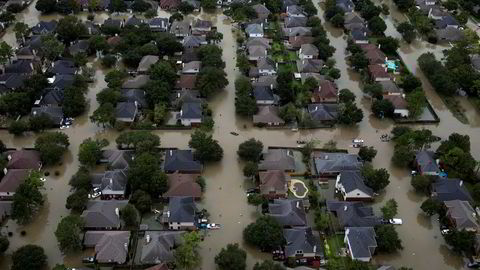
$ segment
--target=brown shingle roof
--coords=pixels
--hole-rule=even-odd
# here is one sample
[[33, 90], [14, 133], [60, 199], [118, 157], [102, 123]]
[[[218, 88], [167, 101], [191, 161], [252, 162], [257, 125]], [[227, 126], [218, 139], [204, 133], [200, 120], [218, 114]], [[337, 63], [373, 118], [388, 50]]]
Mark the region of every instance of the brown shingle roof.
[[202, 193], [200, 185], [196, 181], [198, 174], [187, 174], [175, 173], [168, 175], [168, 180], [169, 190], [162, 196], [167, 197], [176, 197], [185, 196], [197, 198], [201, 197]]
[[289, 177], [284, 171], [278, 170], [269, 170], [264, 172], [259, 172], [260, 186], [260, 192], [263, 194], [269, 194], [270, 192], [274, 192], [278, 194], [284, 194], [288, 191], [287, 183], [290, 179], [290, 175]]
[[38, 151], [34, 150], [17, 150], [19, 151], [14, 151], [8, 154], [9, 161], [7, 165], [8, 170], [9, 169], [37, 169], [41, 168], [41, 161], [40, 154]]
[[372, 79], [383, 78], [391, 78], [391, 75], [387, 72], [385, 67], [383, 67], [380, 65], [369, 65], [368, 68], [370, 75], [374, 78]]
[[372, 44], [366, 44], [361, 46], [362, 49], [365, 53], [366, 58], [368, 59], [370, 64], [384, 64], [386, 59], [386, 56], [379, 48]]
[[175, 88], [178, 89], [184, 89], [182, 88], [189, 89], [195, 89], [196, 77], [196, 75], [192, 75], [182, 74], [178, 80], [177, 80]]
[[26, 169], [9, 169], [6, 174], [2, 179], [0, 183], [0, 192], [15, 192], [18, 187], [23, 183], [29, 174], [30, 170]]
[[311, 44], [314, 40], [314, 38], [310, 36], [291, 36], [293, 37], [289, 37], [289, 42], [291, 46], [295, 48], [299, 48], [304, 44]]
[[273, 106], [260, 106], [258, 113], [253, 116], [253, 122], [256, 124], [265, 123], [263, 124], [271, 123], [275, 123], [284, 124], [285, 122], [283, 119], [278, 116], [278, 108]]
[[337, 98], [338, 90], [334, 83], [328, 80], [323, 80], [319, 82], [319, 86], [318, 88], [314, 90], [313, 96], [314, 102], [319, 102], [325, 99], [335, 99]]
[[390, 101], [393, 105], [395, 109], [407, 109], [407, 103], [405, 99], [400, 95], [387, 95], [389, 96], [384, 96], [385, 99]]

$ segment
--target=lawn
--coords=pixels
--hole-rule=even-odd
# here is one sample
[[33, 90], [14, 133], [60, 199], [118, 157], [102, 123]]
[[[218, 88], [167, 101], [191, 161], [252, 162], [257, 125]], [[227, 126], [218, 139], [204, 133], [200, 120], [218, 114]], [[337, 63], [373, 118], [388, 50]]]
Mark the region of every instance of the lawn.
[[344, 246], [344, 236], [343, 234], [337, 235], [339, 234], [334, 234], [336, 235], [330, 236], [326, 239], [325, 246], [325, 252], [327, 257], [329, 258], [336, 257], [336, 255], [340, 249]]

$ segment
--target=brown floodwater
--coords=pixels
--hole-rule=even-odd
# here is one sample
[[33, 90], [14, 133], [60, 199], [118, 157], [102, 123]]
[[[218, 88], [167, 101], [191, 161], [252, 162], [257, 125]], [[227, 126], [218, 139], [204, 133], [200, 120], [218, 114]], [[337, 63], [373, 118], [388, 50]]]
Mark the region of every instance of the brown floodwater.
[[[221, 162], [207, 165], [204, 174], [207, 181], [207, 188], [200, 206], [210, 211], [212, 222], [223, 224], [220, 230], [209, 232], [201, 246], [202, 269], [215, 269], [214, 256], [229, 243], [240, 243], [248, 252], [247, 262], [250, 268], [255, 262], [269, 257], [244, 244], [242, 238], [243, 228], [259, 216], [256, 208], [247, 204], [245, 190], [251, 183], [243, 178], [242, 163], [235, 154], [239, 144], [251, 137], [262, 140], [265, 146], [295, 146], [298, 139], [306, 140], [315, 139], [324, 143], [330, 140], [336, 141], [338, 147], [350, 149], [351, 139], [359, 137], [377, 148], [378, 153], [373, 162], [373, 166], [387, 168], [391, 175], [391, 183], [373, 206], [377, 209], [388, 199], [395, 198], [399, 204], [399, 215], [405, 223], [397, 228], [405, 249], [395, 255], [375, 255], [375, 262], [391, 264], [395, 266], [408, 266], [417, 269], [460, 269], [463, 265], [462, 259], [449, 251], [440, 234], [437, 221], [424, 216], [419, 207], [424, 198], [414, 193], [410, 185], [409, 170], [393, 168], [390, 161], [393, 151], [392, 143], [380, 142], [380, 135], [389, 132], [393, 126], [393, 122], [388, 120], [381, 121], [370, 115], [370, 101], [361, 98], [360, 76], [348, 66], [345, 58], [346, 38], [342, 31], [325, 24], [329, 39], [336, 50], [334, 56], [337, 66], [341, 71], [341, 77], [337, 82], [339, 87], [351, 89], [357, 96], [357, 103], [365, 115], [364, 120], [355, 127], [342, 127], [294, 132], [287, 130], [266, 130], [252, 127], [251, 121], [235, 116], [234, 101], [235, 96], [233, 83], [239, 73], [235, 66], [236, 46], [232, 30], [236, 28], [220, 11], [215, 14], [192, 14], [189, 19], [197, 17], [212, 20], [224, 37], [221, 43], [229, 85], [208, 103], [214, 112], [215, 127], [213, 134], [224, 149], [224, 157]], [[72, 266], [78, 266], [82, 253], [65, 256], [58, 249], [54, 233], [59, 220], [70, 212], [64, 207], [69, 191], [68, 181], [78, 167], [77, 154], [80, 143], [88, 137], [109, 139], [112, 148], [118, 131], [101, 129], [89, 121], [88, 117], [98, 106], [94, 96], [107, 85], [104, 80], [105, 71], [97, 68], [95, 79], [88, 93], [89, 105], [88, 114], [76, 119], [72, 128], [62, 131], [69, 135], [71, 145], [69, 152], [65, 154], [62, 166], [46, 169], [51, 172], [45, 185], [46, 203], [33, 222], [26, 226], [17, 226], [12, 220], [1, 230], [13, 232], [10, 249], [0, 260], [0, 269], [8, 269], [9, 257], [13, 250], [27, 243], [42, 245], [45, 249], [50, 267], [60, 262]], [[478, 113], [472, 111], [472, 107], [465, 106], [471, 124], [465, 125], [455, 119], [416, 67], [417, 57], [430, 50], [440, 57], [445, 46], [429, 45], [422, 41], [416, 41], [410, 45], [402, 43], [399, 53], [410, 70], [421, 78], [427, 97], [441, 119], [439, 124], [425, 126], [444, 139], [453, 131], [470, 135], [473, 155], [480, 159], [480, 143]], [[187, 148], [191, 131], [154, 131], [161, 137], [162, 146]], [[22, 137], [13, 137], [5, 131], [0, 131], [0, 138], [6, 145], [19, 148], [32, 146], [35, 138], [34, 134]], [[40, 16], [33, 4], [18, 17], [33, 27], [40, 19], [53, 19], [59, 16]], [[400, 37], [394, 26], [401, 19], [394, 12], [386, 18], [388, 35]], [[3, 39], [15, 46], [14, 35], [10, 27]], [[108, 15], [102, 14], [95, 19], [100, 22]], [[323, 18], [323, 10], [319, 7], [319, 16]], [[239, 136], [230, 135], [231, 130], [237, 132]], [[22, 230], [26, 231], [26, 236], [19, 236]], [[55, 177], [55, 170], [60, 174]]]

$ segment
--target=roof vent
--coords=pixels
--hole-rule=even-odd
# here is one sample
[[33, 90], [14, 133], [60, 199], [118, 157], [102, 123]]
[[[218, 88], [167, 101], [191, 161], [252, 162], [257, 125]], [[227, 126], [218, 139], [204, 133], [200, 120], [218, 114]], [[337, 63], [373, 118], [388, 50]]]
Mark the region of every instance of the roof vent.
[[462, 179], [459, 183], [459, 186], [462, 186], [463, 185], [463, 181]]
[[348, 207], [346, 204], [344, 207], [344, 211], [347, 211]]
[[146, 237], [146, 242], [149, 243], [151, 239], [150, 237], [151, 236], [147, 234]]

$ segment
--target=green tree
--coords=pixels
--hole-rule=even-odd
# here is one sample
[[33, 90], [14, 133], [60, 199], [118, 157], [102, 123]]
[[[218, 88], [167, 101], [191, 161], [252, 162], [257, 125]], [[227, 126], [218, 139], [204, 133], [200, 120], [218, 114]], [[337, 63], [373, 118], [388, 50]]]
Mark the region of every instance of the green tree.
[[435, 214], [439, 213], [440, 210], [442, 206], [441, 202], [433, 198], [429, 198], [423, 202], [421, 206], [422, 211], [429, 216], [435, 215]]
[[357, 71], [365, 69], [368, 66], [369, 62], [365, 55], [366, 54], [362, 51], [361, 51], [353, 54], [349, 59], [352, 66]]
[[9, 246], [9, 241], [7, 237], [2, 235], [1, 237], [0, 235], [0, 254], [3, 255], [8, 248]]
[[473, 232], [463, 230], [459, 231], [455, 230], [453, 230], [444, 236], [445, 240], [446, 241], [448, 245], [452, 246], [454, 251], [458, 253], [460, 253], [464, 252], [468, 253], [472, 252], [473, 249], [474, 251], [475, 241], [475, 233]]
[[200, 240], [201, 242], [201, 236], [196, 232], [189, 232], [182, 236], [183, 240], [181, 245], [175, 249], [174, 254], [175, 265], [181, 269], [185, 269], [187, 270], [194, 269], [199, 266], [201, 262], [201, 258], [198, 251]]
[[99, 140], [94, 140], [90, 138], [86, 138], [80, 145], [79, 149], [78, 158], [80, 162], [83, 166], [92, 167], [96, 165], [98, 161], [102, 158], [102, 148], [106, 147], [109, 143], [107, 139]]
[[400, 146], [396, 146], [394, 149], [394, 153], [392, 157], [392, 161], [396, 166], [401, 167], [405, 167], [410, 164], [413, 161], [415, 154], [414, 152], [410, 147], [401, 145]]
[[112, 12], [125, 12], [127, 10], [127, 6], [125, 2], [122, 0], [112, 0], [110, 6], [111, 13]]
[[158, 103], [160, 104], [156, 104], [154, 108], [154, 122], [159, 125], [163, 124], [165, 121], [168, 115], [168, 110], [166, 104], [162, 103]]
[[398, 39], [391, 37], [385, 37], [378, 39], [377, 42], [383, 52], [389, 55], [395, 55], [397, 50], [399, 47], [400, 46], [399, 41]]
[[171, 86], [173, 87], [177, 79], [177, 76], [175, 70], [168, 62], [164, 61], [160, 61], [155, 64], [151, 66], [148, 72], [149, 74], [151, 79], [154, 80], [166, 82]]
[[226, 73], [221, 69], [213, 67], [208, 67], [208, 66], [201, 69], [197, 76], [196, 85], [200, 92], [201, 96], [207, 98], [212, 96], [220, 90], [224, 89], [228, 85], [228, 81], [226, 78]]
[[318, 211], [315, 211], [315, 218], [314, 220], [315, 228], [320, 231], [325, 232], [329, 231], [331, 228], [331, 217], [329, 213], [325, 211], [320, 210], [316, 210]]
[[67, 197], [66, 207], [67, 209], [71, 209], [76, 212], [79, 213], [83, 211], [86, 207], [89, 200], [88, 195], [88, 191], [84, 189], [79, 189]]
[[64, 97], [63, 108], [65, 116], [74, 117], [81, 115], [85, 110], [87, 104], [84, 93], [82, 90], [76, 87], [72, 86], [68, 87], [64, 90]]
[[138, 214], [136, 209], [132, 204], [128, 204], [120, 210], [120, 216], [123, 221], [127, 227], [133, 227], [137, 225], [138, 221]]
[[60, 249], [65, 252], [77, 251], [82, 249], [82, 241], [81, 234], [83, 229], [84, 223], [83, 218], [77, 215], [70, 215], [63, 218], [58, 225], [55, 233]]
[[403, 248], [402, 243], [393, 225], [380, 225], [375, 227], [377, 246], [378, 251], [388, 253], [392, 253], [398, 250], [404, 249]]
[[205, 192], [206, 186], [206, 181], [204, 177], [200, 176], [198, 176], [195, 181], [200, 187], [202, 192]]
[[261, 263], [258, 262], [254, 264], [253, 270], [285, 270], [286, 268], [280, 264], [276, 263], [271, 260], [266, 260]]
[[[159, 54], [164, 55], [172, 55], [176, 52], [180, 52], [184, 49], [183, 48], [182, 44], [177, 41], [174, 35], [173, 35], [169, 33], [161, 33], [157, 36], [156, 40], [157, 46], [159, 50]], [[176, 14], [173, 14], [170, 19], [175, 15]], [[176, 13], [177, 14], [181, 15], [182, 14]]]
[[12, 47], [9, 45], [4, 41], [3, 40], [0, 44], [0, 64], [3, 65], [10, 61], [14, 54]]
[[341, 89], [339, 93], [339, 102], [344, 103], [350, 102], [354, 102], [356, 97], [355, 94], [348, 89]]
[[78, 170], [71, 178], [69, 182], [69, 183], [74, 189], [78, 190], [80, 189], [89, 190], [92, 188], [91, 183], [91, 179], [89, 170], [85, 167], [81, 166]]
[[383, 168], [379, 169], [375, 169], [371, 166], [372, 165], [366, 164], [362, 170], [362, 173], [365, 179], [365, 184], [371, 188], [376, 192], [383, 190], [390, 183], [389, 178], [390, 176], [387, 170]]
[[117, 57], [113, 55], [109, 54], [108, 54], [101, 58], [101, 62], [102, 66], [106, 68], [110, 68], [114, 66], [115, 65], [117, 61]]
[[213, 10], [215, 9], [217, 4], [215, 0], [201, 0], [201, 7], [208, 10]]
[[90, 117], [90, 120], [98, 125], [102, 125], [103, 129], [107, 126], [114, 126], [116, 121], [115, 114], [115, 110], [112, 104], [110, 103], [104, 103], [97, 108]]
[[280, 108], [279, 112], [279, 116], [286, 122], [291, 122], [296, 121], [299, 114], [299, 112], [293, 103], [288, 103], [288, 104]]
[[472, 178], [473, 172], [476, 166], [476, 162], [470, 153], [464, 151], [458, 147], [454, 147], [441, 157], [445, 168], [448, 173], [449, 177], [455, 178], [468, 179]]
[[252, 96], [245, 94], [237, 94], [237, 96], [235, 100], [235, 109], [236, 113], [242, 116], [250, 117], [257, 113], [257, 105], [255, 100]]
[[395, 0], [394, 2], [400, 11], [405, 12], [409, 10], [411, 8], [415, 6], [415, 1], [413, 0]]
[[181, 2], [178, 6], [178, 10], [183, 14], [187, 15], [193, 12], [194, 10], [194, 8], [190, 3], [186, 2]]
[[239, 157], [246, 161], [258, 162], [261, 156], [263, 149], [263, 143], [260, 141], [253, 138], [250, 139], [240, 144], [237, 153]]
[[421, 81], [414, 75], [410, 73], [408, 73], [402, 77], [402, 80], [400, 84], [399, 85], [404, 91], [408, 93], [413, 91], [421, 87], [422, 85]]
[[215, 262], [220, 270], [242, 270], [246, 269], [246, 259], [247, 255], [245, 251], [239, 247], [238, 243], [233, 244], [228, 244], [226, 247], [222, 248], [220, 252], [215, 257]]
[[57, 2], [54, 0], [38, 0], [35, 5], [35, 8], [39, 11], [43, 13], [51, 13], [55, 11]]
[[411, 43], [416, 37], [415, 27], [413, 25], [408, 22], [401, 22], [397, 27], [397, 31], [401, 34], [403, 38], [407, 43]]
[[383, 35], [385, 30], [387, 29], [387, 27], [384, 21], [378, 16], [376, 16], [368, 20], [368, 29], [375, 35]]
[[426, 195], [428, 195], [430, 192], [431, 185], [433, 181], [432, 180], [429, 176], [421, 175], [414, 175], [411, 180], [411, 184], [414, 188], [416, 192], [422, 193]]
[[189, 142], [189, 147], [194, 149], [194, 155], [196, 159], [203, 162], [214, 161], [220, 161], [223, 157], [223, 150], [218, 143], [218, 141], [213, 139], [212, 136], [201, 130], [197, 130], [192, 133], [191, 138]]
[[358, 154], [359, 156], [362, 160], [371, 162], [375, 157], [377, 153], [377, 150], [372, 146], [361, 146], [359, 151]]
[[262, 194], [256, 193], [251, 193], [253, 194], [249, 194], [249, 195], [247, 198], [248, 203], [257, 207], [258, 210], [258, 206], [260, 206], [266, 203], [268, 203], [268, 199], [265, 198]]
[[26, 24], [22, 22], [16, 22], [13, 30], [15, 33], [16, 38], [19, 40], [25, 41], [25, 39], [30, 33], [30, 27]]
[[12, 263], [11, 270], [34, 270], [43, 269], [47, 264], [47, 257], [44, 252], [43, 248], [39, 246], [29, 244], [21, 247], [15, 251], [12, 255]]
[[391, 219], [395, 217], [396, 214], [397, 216], [398, 210], [398, 203], [394, 200], [396, 199], [389, 199], [381, 209], [382, 214], [384, 219]]
[[35, 144], [35, 148], [40, 152], [42, 161], [46, 165], [52, 165], [57, 163], [61, 160], [63, 153], [67, 150], [69, 145], [70, 145], [68, 136], [66, 134], [59, 132], [47, 132], [49, 133], [44, 133], [37, 137]]
[[391, 101], [386, 99], [382, 99], [378, 100], [377, 98], [372, 104], [372, 108], [371, 106], [372, 111], [376, 117], [380, 118], [387, 117], [393, 117], [395, 108]]
[[152, 199], [150, 195], [146, 192], [142, 190], [136, 190], [133, 194], [129, 202], [129, 203], [133, 204], [140, 213], [148, 213], [151, 209], [152, 203]]
[[95, 36], [91, 36], [88, 41], [89, 45], [89, 50], [92, 52], [100, 52], [105, 51], [108, 49], [109, 45], [108, 45], [106, 37], [99, 35], [93, 35]]
[[141, 0], [135, 0], [131, 7], [134, 12], [144, 12], [150, 9], [151, 7], [151, 6], [148, 2]]
[[247, 75], [250, 69], [250, 65], [249, 61], [247, 57], [244, 53], [239, 53], [238, 55], [237, 53], [237, 58], [236, 67], [241, 71], [243, 75]]
[[30, 129], [31, 130], [35, 132], [39, 131], [43, 131], [54, 126], [54, 125], [53, 121], [51, 117], [45, 114], [41, 114], [31, 117], [28, 121], [28, 125]]
[[112, 105], [116, 105], [116, 103], [122, 100], [122, 96], [120, 92], [116, 89], [112, 88], [105, 88], [98, 93], [97, 92], [96, 98], [99, 104], [102, 105], [106, 103], [111, 103]]
[[346, 125], [353, 125], [357, 123], [362, 121], [363, 117], [363, 114], [362, 110], [357, 107], [355, 103], [351, 102], [349, 102], [341, 104], [339, 112], [340, 112], [338, 118], [339, 123]]
[[251, 162], [251, 161], [246, 163], [243, 169], [243, 173], [245, 177], [253, 178], [258, 172], [258, 164], [255, 162]]
[[145, 152], [136, 156], [129, 169], [127, 173], [128, 182], [133, 192], [137, 190], [142, 190], [148, 193], [153, 197], [157, 197], [168, 190], [167, 175], [160, 170], [160, 163], [159, 158], [155, 155], [149, 152]]
[[345, 18], [344, 14], [340, 13], [337, 13], [337, 14], [333, 16], [330, 20], [330, 21], [334, 26], [339, 28], [344, 26]]
[[124, 79], [128, 76], [128, 74], [125, 70], [121, 69], [112, 69], [114, 70], [108, 72], [105, 77], [105, 81], [107, 82], [107, 86], [110, 88], [120, 88], [123, 83]]
[[17, 120], [19, 121], [15, 121], [11, 122], [8, 128], [8, 132], [15, 135], [15, 136], [22, 135], [26, 130], [27, 132], [29, 128], [29, 124], [26, 121], [22, 120]]
[[256, 222], [250, 224], [244, 229], [243, 233], [243, 237], [246, 242], [259, 248], [264, 251], [269, 251], [274, 249], [284, 244], [283, 231], [282, 227], [276, 220], [269, 216], [262, 216], [256, 220]]
[[470, 137], [467, 135], [462, 135], [458, 133], [454, 133], [450, 134], [447, 140], [442, 141], [436, 152], [437, 156], [442, 156], [446, 154], [451, 150], [456, 147], [457, 147], [464, 151], [465, 152], [470, 152], [471, 148]]
[[134, 148], [140, 153], [144, 152], [149, 152], [153, 151], [160, 146], [160, 138], [156, 135], [148, 131], [130, 131], [121, 133], [119, 137], [117, 137], [116, 142], [119, 148]]
[[425, 94], [421, 88], [419, 88], [410, 93], [406, 95], [407, 108], [409, 112], [409, 117], [414, 119], [419, 117], [423, 112], [427, 104], [427, 100], [426, 99]]
[[87, 31], [86, 27], [81, 20], [80, 20], [75, 16], [65, 16], [59, 20], [56, 28], [56, 32], [58, 35], [59, 39], [68, 44], [69, 43], [79, 39], [79, 37], [86, 35]]

